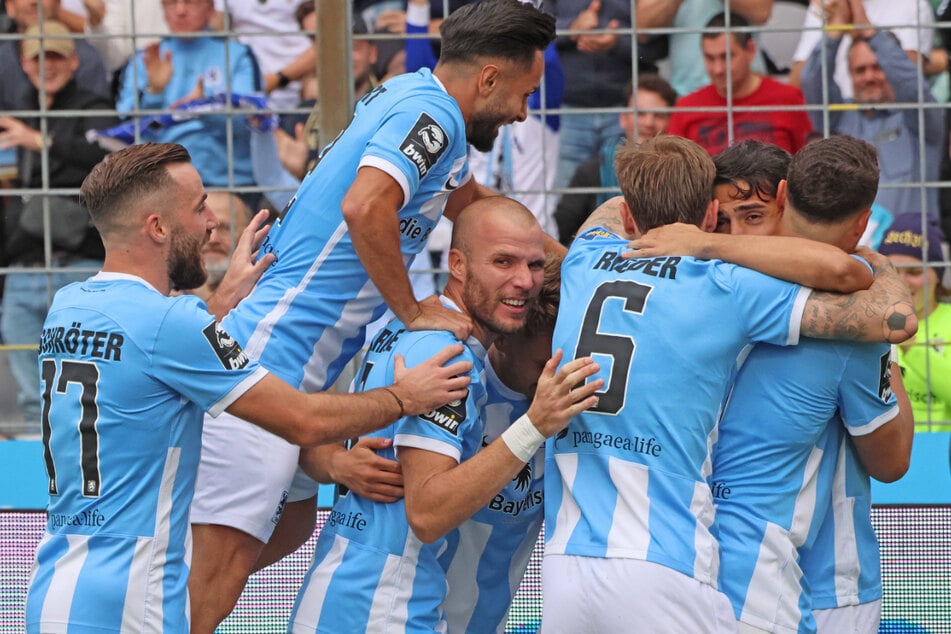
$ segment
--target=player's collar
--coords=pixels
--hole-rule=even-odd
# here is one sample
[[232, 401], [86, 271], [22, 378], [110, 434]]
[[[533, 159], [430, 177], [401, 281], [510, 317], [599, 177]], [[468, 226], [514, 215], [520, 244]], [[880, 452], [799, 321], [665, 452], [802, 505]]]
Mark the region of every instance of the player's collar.
[[101, 271], [89, 279], [92, 281], [102, 282], [117, 281], [128, 281], [141, 283], [149, 289], [158, 292], [158, 290], [152, 285], [144, 279], [138, 276], [126, 273], [112, 272], [105, 272]]

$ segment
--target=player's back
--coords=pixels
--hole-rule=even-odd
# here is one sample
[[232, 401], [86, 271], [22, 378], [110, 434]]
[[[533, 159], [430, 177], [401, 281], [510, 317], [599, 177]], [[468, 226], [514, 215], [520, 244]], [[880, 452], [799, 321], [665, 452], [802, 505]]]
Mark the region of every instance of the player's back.
[[[101, 631], [188, 631], [186, 607], [188, 513], [199, 457], [202, 411], [218, 411], [230, 400], [221, 397], [247, 378], [247, 360], [238, 347], [226, 348], [213, 319], [196, 297], [167, 298], [137, 277], [101, 273], [88, 281], [67, 286], [56, 294], [44, 326], [39, 358], [44, 405], [43, 429], [50, 498], [46, 533], [39, 547], [26, 609], [28, 630], [87, 625]], [[185, 357], [196, 359], [193, 368]]]
[[628, 241], [598, 227], [581, 234], [573, 243], [562, 269], [562, 298], [553, 345], [566, 351], [566, 360], [590, 354], [600, 365], [607, 387], [594, 408], [574, 418], [569, 426], [549, 442], [546, 475], [546, 553], [642, 559], [664, 565], [711, 585], [716, 585], [717, 545], [709, 530], [713, 517], [712, 495], [708, 485], [710, 436], [740, 352], [751, 342], [794, 343], [808, 290], [725, 263], [676, 256], [627, 260], [620, 257]]
[[831, 426], [826, 432], [834, 449], [822, 457], [834, 467], [830, 500], [817, 510], [817, 516], [822, 513], [821, 525], [813, 524], [811, 538], [808, 544], [800, 548], [800, 562], [805, 582], [810, 589], [812, 609], [827, 610], [868, 603], [882, 598], [882, 586], [879, 544], [871, 520], [871, 479], [862, 464], [844, 426]]
[[401, 247], [406, 266], [421, 249], [440, 216], [449, 194], [467, 177], [465, 128], [458, 106], [428, 70], [399, 76], [375, 88], [358, 102], [353, 121], [324, 152], [276, 222], [261, 251], [278, 256], [249, 295], [224, 319], [224, 325], [245, 348], [246, 352], [288, 382], [310, 393], [330, 386], [353, 355], [364, 343], [364, 327], [385, 313], [386, 306], [356, 254], [340, 205], [362, 166], [376, 168], [390, 175], [404, 191], [404, 203], [398, 213]]
[[876, 427], [897, 414], [897, 406], [888, 384], [889, 345], [804, 339], [797, 347], [785, 348], [763, 344], [754, 347], [740, 370], [719, 429], [713, 456], [712, 489], [718, 505], [714, 528], [721, 545], [720, 589], [730, 597], [738, 618], [756, 627], [814, 630], [809, 594], [801, 583], [797, 548], [814, 540], [814, 529], [828, 507], [838, 446], [835, 429], [844, 424], [861, 431]]

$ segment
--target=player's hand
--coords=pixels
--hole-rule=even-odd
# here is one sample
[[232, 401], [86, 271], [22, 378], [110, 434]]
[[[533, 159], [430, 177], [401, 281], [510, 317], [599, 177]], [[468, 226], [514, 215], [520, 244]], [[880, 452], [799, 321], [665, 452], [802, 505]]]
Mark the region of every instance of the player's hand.
[[444, 307], [437, 297], [434, 295], [417, 302], [418, 311], [414, 317], [403, 321], [409, 331], [428, 330], [445, 330], [453, 333], [456, 338], [462, 341], [467, 339], [472, 329], [472, 322], [470, 317], [458, 311]]
[[427, 413], [448, 403], [462, 399], [467, 395], [470, 378], [468, 374], [472, 368], [472, 363], [468, 361], [458, 361], [445, 365], [465, 351], [461, 344], [454, 344], [444, 348], [431, 358], [410, 369], [406, 368], [402, 355], [396, 355], [394, 363], [394, 383], [390, 389], [395, 392], [402, 402], [405, 415], [415, 415]]
[[672, 255], [692, 256], [700, 258], [704, 257], [711, 235], [703, 231], [697, 226], [684, 223], [676, 223], [655, 228], [628, 243], [628, 247], [636, 250], [623, 252], [622, 257], [627, 258], [639, 258]]
[[371, 436], [362, 438], [348, 451], [339, 451], [334, 453], [330, 461], [329, 474], [333, 480], [361, 496], [377, 502], [388, 503], [396, 501], [403, 497], [403, 479], [399, 462], [384, 458], [378, 454], [376, 450], [388, 448], [392, 445], [392, 439]]
[[207, 303], [209, 310], [220, 319], [235, 306], [238, 302], [249, 294], [263, 273], [277, 258], [270, 252], [255, 261], [257, 251], [270, 230], [270, 225], [266, 224], [269, 213], [266, 209], [261, 209], [251, 220], [242, 233], [234, 248], [228, 268], [217, 289]]
[[599, 371], [601, 367], [589, 357], [579, 358], [565, 364], [556, 374], [556, 369], [564, 354], [559, 349], [547, 363], [539, 379], [534, 399], [527, 413], [532, 422], [541, 434], [547, 438], [555, 434], [567, 425], [571, 418], [597, 404], [598, 398], [594, 394], [604, 386], [604, 380], [600, 378], [583, 384], [586, 379]]

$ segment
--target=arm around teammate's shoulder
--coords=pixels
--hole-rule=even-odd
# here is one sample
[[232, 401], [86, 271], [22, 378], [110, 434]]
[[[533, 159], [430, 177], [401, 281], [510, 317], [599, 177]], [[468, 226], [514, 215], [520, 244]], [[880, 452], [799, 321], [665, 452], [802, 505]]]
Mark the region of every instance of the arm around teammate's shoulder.
[[801, 335], [818, 338], [900, 343], [912, 337], [917, 331], [918, 323], [911, 294], [906, 284], [886, 257], [871, 251], [862, 252], [875, 272], [875, 279], [870, 289], [848, 294], [842, 294], [813, 291], [807, 299], [801, 323]]
[[460, 361], [444, 365], [462, 352], [463, 346], [456, 344], [445, 348], [431, 358], [411, 369], [405, 369], [401, 357], [397, 357], [395, 370], [396, 382], [391, 386], [357, 394], [342, 394], [328, 393], [304, 394], [273, 375], [268, 375], [249, 389], [226, 409], [230, 413], [258, 425], [295, 444], [309, 446], [341, 441], [379, 429], [405, 415], [424, 413], [465, 396], [469, 382], [470, 362]]

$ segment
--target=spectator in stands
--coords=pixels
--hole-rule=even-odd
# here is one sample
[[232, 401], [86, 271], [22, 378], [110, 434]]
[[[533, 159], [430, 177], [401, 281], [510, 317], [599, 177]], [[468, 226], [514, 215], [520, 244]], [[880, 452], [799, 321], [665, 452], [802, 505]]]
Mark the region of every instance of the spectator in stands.
[[[273, 132], [282, 166], [299, 181], [316, 163], [319, 151], [318, 107], [316, 77], [302, 81], [301, 101], [296, 105], [297, 109], [310, 109], [308, 114], [282, 114], [280, 127]], [[373, 40], [355, 37], [352, 43], [352, 69], [354, 84], [354, 99], [358, 100], [379, 83], [372, 70], [378, 56], [377, 44]], [[298, 7], [297, 15], [301, 30], [312, 32], [317, 28], [316, 14], [313, 5], [306, 2]], [[356, 36], [366, 35], [369, 31], [361, 16], [353, 15], [352, 34]], [[262, 180], [261, 172], [256, 171], [261, 185], [270, 184]], [[259, 166], [256, 161], [256, 170]]]
[[[671, 69], [670, 82], [678, 94], [685, 95], [697, 90], [708, 82], [708, 78], [704, 70], [700, 53], [700, 33], [703, 26], [716, 14], [725, 10], [726, 2], [722, 0], [637, 0], [637, 29], [671, 27], [685, 31], [668, 34]], [[748, 24], [761, 25], [769, 21], [774, 0], [729, 0], [729, 10], [744, 17]], [[757, 73], [765, 72], [765, 64], [757, 52], [753, 68]]]
[[[20, 58], [20, 49], [16, 40], [0, 40], [0, 110], [29, 110], [28, 104], [32, 99], [33, 87], [30, 80], [23, 70]], [[75, 49], [79, 62], [75, 75], [77, 83], [89, 91], [104, 96], [111, 96], [111, 89], [103, 63], [97, 51], [86, 41], [80, 39], [75, 41]], [[6, 11], [15, 24], [18, 32], [22, 34], [30, 27], [38, 24], [43, 20], [56, 20], [59, 12], [59, 0], [5, 0]]]
[[[922, 233], [922, 218], [917, 214], [906, 213], [898, 216], [878, 249], [897, 267], [912, 291], [919, 323], [918, 332], [914, 338], [900, 345], [898, 349], [898, 360], [910, 399], [918, 431], [951, 431], [951, 304], [946, 303], [951, 295], [941, 281], [946, 267], [932, 265], [947, 261], [942, 249], [943, 237], [940, 229], [935, 221], [929, 221]], [[945, 422], [942, 426], [933, 423]]]
[[[171, 109], [188, 100], [217, 93], [248, 94], [260, 89], [260, 75], [253, 54], [247, 46], [207, 32], [214, 10], [212, 0], [162, 0], [164, 16], [172, 35], [146, 48], [124, 72], [117, 105], [119, 111], [130, 113], [137, 109]], [[186, 147], [206, 186], [219, 187], [254, 186], [250, 152], [250, 128], [244, 116], [232, 116], [216, 114], [199, 114], [196, 118], [178, 123], [158, 132], [157, 141], [179, 143]], [[229, 156], [233, 159], [230, 163], [223, 159]], [[249, 197], [256, 202], [257, 194]]]
[[158, 35], [168, 34], [168, 28], [163, 16], [161, 2], [140, 2], [134, 5], [132, 0], [81, 0], [88, 13], [85, 22], [85, 32], [97, 37], [90, 38], [89, 43], [99, 52], [109, 77], [114, 79], [113, 85], [118, 85], [119, 75], [135, 52], [159, 41]]
[[[836, 109], [828, 112], [829, 132], [844, 133], [866, 140], [878, 149], [881, 168], [881, 185], [875, 202], [894, 213], [926, 211], [928, 215], [938, 217], [937, 189], [927, 187], [924, 210], [919, 188], [901, 186], [911, 183], [937, 180], [945, 129], [942, 112], [935, 108], [883, 108], [886, 104], [919, 102], [919, 97], [926, 103], [934, 103], [934, 98], [915, 65], [890, 33], [873, 28], [854, 30], [847, 58], [854, 94], [852, 99], [844, 98], [833, 78], [843, 37], [851, 24], [870, 24], [861, 0], [841, 1], [828, 21], [830, 28], [827, 38], [816, 46], [801, 72], [802, 90], [809, 104], [855, 103], [868, 108], [860, 109]], [[821, 113], [813, 113], [814, 122], [818, 128]], [[924, 164], [921, 160], [920, 144], [924, 142]], [[919, 126], [919, 114], [923, 117], [924, 129]], [[823, 90], [824, 80], [828, 85], [828, 95]], [[827, 62], [823, 76], [822, 56]]]
[[[917, 62], [918, 56], [922, 56], [925, 73], [938, 72], [942, 63], [946, 66], [946, 58], [932, 60], [934, 14], [927, 0], [905, 0], [901, 2], [890, 0], [865, 0], [860, 2], [865, 12], [865, 22], [875, 25], [894, 34], [897, 38], [902, 48], [913, 62]], [[848, 6], [850, 0], [824, 1], [825, 9], [820, 7], [820, 0], [811, 0], [803, 25], [804, 30], [794, 54], [789, 79], [790, 84], [800, 87], [802, 68], [823, 37], [820, 28], [828, 20], [836, 6]], [[833, 75], [844, 99], [852, 98], [852, 81], [848, 72], [847, 54], [851, 46], [851, 38], [847, 33], [843, 38], [836, 59], [837, 72]], [[863, 24], [857, 18], [854, 24]], [[934, 61], [936, 68], [930, 69]]]
[[[295, 107], [300, 100], [300, 80], [316, 74], [316, 53], [309, 38], [298, 30], [298, 23], [295, 12], [300, 2], [263, 2], [259, 0], [213, 0], [217, 12], [213, 26], [220, 30], [227, 26], [230, 30], [238, 33], [240, 41], [251, 48], [261, 68], [264, 88], [268, 94], [270, 107], [276, 109], [287, 109]], [[230, 18], [226, 23], [225, 14]]]
[[[710, 19], [701, 38], [704, 65], [711, 80], [710, 84], [678, 100], [677, 108], [705, 108], [710, 111], [677, 110], [671, 117], [668, 133], [694, 140], [711, 154], [717, 154], [736, 140], [755, 139], [774, 144], [793, 154], [805, 144], [807, 135], [811, 132], [811, 124], [804, 110], [795, 110], [805, 104], [800, 90], [753, 71], [752, 64], [756, 54], [756, 47], [749, 32], [724, 32], [728, 16], [723, 12]], [[731, 14], [728, 19], [731, 27], [748, 27], [749, 23], [740, 14]], [[728, 108], [760, 107], [777, 106], [777, 110], [737, 111], [727, 112]]]
[[[4, 265], [23, 270], [7, 277], [3, 297], [0, 335], [8, 344], [34, 344], [39, 340], [51, 293], [70, 282], [86, 278], [89, 270], [100, 266], [103, 253], [102, 244], [85, 211], [74, 196], [47, 196], [38, 192], [27, 198], [9, 197], [4, 211], [7, 233]], [[37, 118], [0, 117], [0, 148], [18, 148], [19, 185], [25, 189], [78, 188], [91, 168], [108, 153], [105, 149], [85, 141], [86, 130], [107, 128], [118, 123], [114, 117], [106, 115]], [[28, 27], [23, 34], [21, 68], [31, 83], [32, 91], [23, 109], [39, 110], [41, 101], [45, 110], [107, 110], [112, 108], [111, 101], [82, 87], [75, 78], [80, 63], [75, 41], [62, 23], [49, 21]], [[40, 418], [39, 386], [35, 351], [9, 352], [12, 373], [18, 385], [18, 400], [23, 416], [23, 426], [12, 433], [38, 433]], [[31, 273], [27, 269], [45, 267], [86, 269], [79, 273]], [[53, 254], [48, 262], [45, 256], [45, 240], [48, 236]], [[43, 170], [43, 155], [48, 159], [48, 173]], [[47, 200], [49, 209], [49, 222], [44, 217]]]
[[239, 196], [226, 192], [208, 192], [205, 202], [217, 218], [217, 223], [201, 250], [202, 260], [207, 271], [207, 278], [204, 284], [190, 292], [206, 300], [213, 294], [220, 284], [228, 268], [235, 245], [238, 239], [251, 220], [252, 213]]
[[[558, 31], [603, 31], [590, 33], [573, 33], [559, 36], [555, 42], [565, 77], [569, 78], [563, 94], [563, 109], [622, 107], [626, 104], [624, 90], [632, 75], [632, 38], [622, 30], [632, 27], [631, 4], [628, 0], [559, 0], [550, 3], [549, 10], [555, 13]], [[558, 162], [555, 183], [556, 187], [565, 187], [580, 163], [599, 153], [604, 146], [614, 145], [623, 132], [614, 113], [566, 113], [561, 116]], [[638, 48], [638, 67], [640, 72], [657, 72], [653, 62], [659, 57], [652, 43], [646, 42]], [[641, 10], [638, 5], [638, 22]]]
[[[578, 228], [597, 207], [620, 192], [614, 168], [614, 158], [618, 144], [605, 146], [598, 155], [587, 160], [578, 167], [569, 184], [569, 188], [615, 188], [616, 192], [588, 193], [567, 193], [562, 196], [555, 212], [555, 219], [562, 244], [569, 246]], [[670, 84], [658, 75], [646, 74], [639, 76], [636, 93], [628, 85], [628, 106], [634, 110], [622, 112], [618, 120], [625, 136], [618, 141], [639, 144], [647, 139], [667, 131], [671, 113], [659, 109], [669, 109], [674, 106], [677, 96]]]

